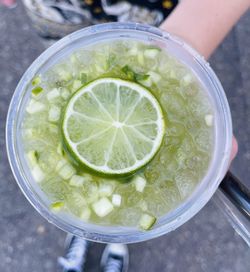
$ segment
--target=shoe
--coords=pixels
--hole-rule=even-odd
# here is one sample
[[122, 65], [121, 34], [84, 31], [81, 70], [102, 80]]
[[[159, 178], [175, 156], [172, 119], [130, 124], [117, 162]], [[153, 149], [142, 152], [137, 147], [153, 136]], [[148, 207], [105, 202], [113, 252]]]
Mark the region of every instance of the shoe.
[[109, 244], [105, 247], [101, 260], [101, 266], [102, 272], [126, 272], [128, 271], [129, 259], [128, 247], [126, 245], [122, 244]]
[[59, 257], [58, 260], [59, 265], [63, 268], [63, 272], [83, 272], [86, 259], [86, 256], [89, 245], [90, 242], [79, 237], [68, 234], [65, 241], [66, 255], [66, 257]]

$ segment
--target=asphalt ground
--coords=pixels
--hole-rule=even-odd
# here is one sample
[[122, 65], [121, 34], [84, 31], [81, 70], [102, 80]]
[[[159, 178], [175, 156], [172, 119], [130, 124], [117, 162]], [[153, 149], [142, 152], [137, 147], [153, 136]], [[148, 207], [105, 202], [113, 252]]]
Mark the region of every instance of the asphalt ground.
[[[29, 271], [40, 272], [46, 271], [51, 272], [59, 271], [57, 265], [57, 257], [63, 253], [64, 233], [43, 219], [31, 206], [25, 198], [18, 187], [11, 172], [7, 159], [4, 134], [6, 117], [8, 106], [16, 85], [23, 73], [31, 63], [45, 48], [43, 44], [36, 34], [21, 5], [14, 9], [9, 10], [0, 6], [0, 138], [0, 254], [0, 271], [12, 272], [14, 271], [25, 272]], [[198, 272], [202, 271], [211, 272], [250, 272], [250, 250], [240, 236], [236, 233], [222, 214], [211, 200], [195, 217], [172, 233], [150, 241], [129, 246], [130, 254], [130, 272], [172, 272], [185, 271]], [[224, 86], [231, 108], [235, 134], [239, 142], [239, 153], [232, 166], [232, 170], [246, 185], [250, 187], [250, 83], [250, 13], [247, 13], [233, 29], [212, 57], [210, 63]], [[92, 244], [88, 255], [86, 272], [100, 271], [99, 264], [101, 255], [104, 245]]]

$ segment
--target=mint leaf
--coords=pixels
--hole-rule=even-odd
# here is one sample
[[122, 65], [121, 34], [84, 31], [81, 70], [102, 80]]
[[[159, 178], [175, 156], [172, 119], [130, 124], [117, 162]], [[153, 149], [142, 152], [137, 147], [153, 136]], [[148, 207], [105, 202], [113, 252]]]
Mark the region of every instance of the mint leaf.
[[128, 79], [136, 81], [145, 80], [150, 76], [146, 74], [137, 73], [132, 70], [130, 66], [126, 65], [121, 69], [123, 73], [125, 73], [128, 78]]

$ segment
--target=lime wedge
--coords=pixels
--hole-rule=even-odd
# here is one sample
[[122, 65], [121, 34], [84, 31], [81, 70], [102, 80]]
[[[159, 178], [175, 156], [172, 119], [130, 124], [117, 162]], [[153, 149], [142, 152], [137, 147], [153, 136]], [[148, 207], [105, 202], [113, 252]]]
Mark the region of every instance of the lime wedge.
[[132, 82], [114, 78], [102, 78], [96, 80], [81, 88], [73, 95], [69, 101], [63, 116], [62, 129], [64, 140], [71, 155], [86, 167], [97, 173], [109, 176], [124, 176], [133, 173], [144, 166], [152, 159], [159, 149], [161, 145], [165, 129], [164, 118], [161, 107], [157, 100], [150, 91], [138, 84]]

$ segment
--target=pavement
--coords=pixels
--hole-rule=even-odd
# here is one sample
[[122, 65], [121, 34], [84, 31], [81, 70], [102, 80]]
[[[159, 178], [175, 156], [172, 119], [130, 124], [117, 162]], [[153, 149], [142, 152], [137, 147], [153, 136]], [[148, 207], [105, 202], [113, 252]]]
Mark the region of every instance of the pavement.
[[[22, 194], [13, 177], [7, 160], [4, 135], [6, 116], [9, 102], [16, 86], [22, 74], [31, 63], [45, 48], [37, 36], [21, 5], [14, 9], [9, 10], [0, 6], [0, 125], [0, 271], [11, 272], [15, 271], [24, 272], [30, 271], [37, 272], [53, 272], [60, 271], [57, 266], [57, 257], [63, 253], [63, 245], [65, 237], [65, 233], [48, 223], [35, 211]], [[195, 217], [181, 227], [169, 234], [153, 240], [137, 244], [129, 245], [130, 257], [130, 272], [201, 272], [250, 272], [250, 250], [241, 237], [237, 234], [211, 200]], [[239, 153], [232, 166], [232, 170], [246, 185], [250, 187], [250, 74], [250, 14], [248, 12], [232, 30], [210, 60], [211, 64], [224, 86], [231, 107], [235, 134], [239, 142]], [[92, 244], [88, 255], [86, 272], [93, 272], [100, 271], [99, 264], [101, 255], [104, 245]]]

